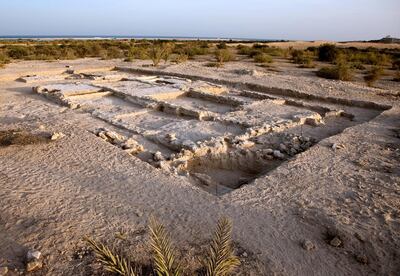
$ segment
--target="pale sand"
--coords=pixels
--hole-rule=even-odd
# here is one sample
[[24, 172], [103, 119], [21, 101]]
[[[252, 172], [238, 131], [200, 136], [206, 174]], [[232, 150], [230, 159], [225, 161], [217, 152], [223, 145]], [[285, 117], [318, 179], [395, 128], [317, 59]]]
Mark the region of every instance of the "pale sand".
[[[179, 247], [189, 250], [185, 244], [190, 242], [196, 247], [204, 244], [219, 217], [228, 216], [234, 222], [234, 241], [248, 255], [242, 259], [241, 275], [338, 275], [395, 274], [400, 268], [398, 255], [400, 244], [400, 154], [399, 150], [400, 108], [397, 98], [382, 96], [381, 92], [399, 91], [398, 83], [391, 90], [368, 88], [361, 84], [323, 80], [310, 75], [300, 76], [267, 72], [261, 76], [239, 75], [233, 72], [239, 68], [255, 69], [253, 65], [237, 62], [228, 64], [222, 69], [208, 68], [197, 62], [169, 66], [161, 71], [239, 82], [250, 82], [283, 89], [291, 89], [306, 94], [344, 99], [349, 101], [360, 100], [383, 104], [391, 107], [373, 119], [346, 129], [341, 133], [326, 139], [251, 183], [218, 198], [190, 183], [187, 179], [157, 169], [103, 141], [88, 131], [107, 124], [83, 112], [75, 111], [56, 104], [31, 91], [32, 84], [11, 81], [22, 75], [43, 72], [54, 74], [63, 72], [66, 64], [73, 64], [75, 68], [86, 71], [100, 71], [115, 65], [142, 69], [141, 62], [130, 64], [114, 61], [85, 60], [48, 63], [42, 62], [24, 62], [9, 65], [0, 72], [0, 129], [24, 128], [37, 131], [41, 125], [47, 131], [62, 131], [66, 137], [48, 144], [0, 147], [0, 212], [0, 266], [23, 268], [23, 258], [27, 248], [38, 248], [44, 255], [45, 267], [36, 275], [90, 275], [99, 271], [89, 257], [75, 260], [74, 255], [83, 245], [81, 238], [86, 235], [102, 238], [112, 239], [117, 231], [125, 230], [132, 239], [139, 238], [129, 246], [140, 251], [146, 236], [142, 236], [150, 216], [154, 215], [165, 223]], [[334, 248], [326, 242], [328, 231], [335, 232], [344, 241], [344, 247]], [[312, 251], [305, 251], [301, 245], [304, 240], [309, 240], [318, 247]], [[357, 256], [366, 256], [369, 264], [361, 264], [355, 260]], [[343, 144], [345, 148], [334, 151], [330, 146], [334, 143]], [[348, 108], [355, 113], [357, 108]]]

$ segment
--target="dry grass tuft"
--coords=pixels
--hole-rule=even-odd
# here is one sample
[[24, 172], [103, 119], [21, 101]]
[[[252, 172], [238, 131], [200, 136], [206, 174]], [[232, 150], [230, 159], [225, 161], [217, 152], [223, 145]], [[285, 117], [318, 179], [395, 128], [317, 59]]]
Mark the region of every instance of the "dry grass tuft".
[[174, 250], [172, 246], [171, 241], [163, 225], [159, 223], [154, 219], [152, 219], [149, 226], [150, 234], [150, 244], [153, 251], [154, 257], [153, 256], [155, 270], [158, 276], [178, 276], [182, 274], [179, 264], [176, 264], [176, 260]]
[[235, 53], [233, 52], [229, 49], [219, 49], [215, 51], [215, 57], [219, 67], [222, 67], [225, 62], [234, 61], [236, 58]]
[[90, 238], [85, 238], [85, 240], [90, 247], [95, 253], [97, 260], [104, 265], [105, 269], [110, 272], [125, 276], [136, 276], [136, 274], [130, 263], [130, 261], [112, 251], [110, 248], [105, 245]]
[[375, 83], [377, 81], [383, 76], [384, 72], [384, 68], [381, 66], [373, 66], [367, 73], [364, 77], [364, 79], [366, 83], [369, 87], [372, 87]]
[[208, 254], [203, 262], [206, 269], [206, 276], [221, 276], [228, 275], [236, 268], [240, 265], [239, 257], [235, 256], [232, 244], [231, 231], [232, 233], [232, 224], [228, 219], [224, 218], [219, 221], [212, 241], [210, 247]]

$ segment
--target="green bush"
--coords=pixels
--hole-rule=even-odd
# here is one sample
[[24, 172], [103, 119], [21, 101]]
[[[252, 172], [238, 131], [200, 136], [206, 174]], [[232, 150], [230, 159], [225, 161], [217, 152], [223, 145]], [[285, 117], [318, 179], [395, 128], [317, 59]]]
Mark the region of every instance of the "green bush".
[[400, 82], [400, 70], [397, 70], [394, 79], [393, 77], [393, 81]]
[[112, 59], [123, 58], [124, 56], [124, 55], [123, 51], [119, 48], [115, 46], [112, 46], [108, 48], [102, 53], [106, 53], [103, 56], [104, 59]]
[[267, 46], [263, 48], [262, 49], [263, 53], [269, 54], [269, 55], [278, 57], [282, 57], [288, 54], [286, 52], [287, 50], [276, 47], [271, 47]]
[[367, 68], [360, 62], [354, 62], [350, 63], [350, 65], [351, 69], [364, 70]]
[[384, 69], [380, 66], [375, 66], [371, 68], [364, 77], [364, 79], [368, 86], [373, 86], [376, 81], [382, 77], [384, 73]]
[[167, 42], [153, 42], [153, 43], [148, 52], [148, 57], [152, 60], [153, 64], [153, 66], [158, 66], [161, 60], [163, 59], [167, 61], [172, 51], [172, 44], [171, 44]]
[[175, 54], [172, 59], [172, 61], [178, 64], [183, 63], [187, 61], [189, 57], [187, 54]]
[[9, 62], [9, 60], [8, 56], [4, 50], [2, 49], [0, 49], [0, 68], [4, 66], [5, 64]]
[[131, 46], [131, 47], [128, 51], [128, 58], [133, 59], [131, 60], [136, 59], [144, 60], [148, 59], [148, 51], [147, 47], [141, 46]]
[[294, 63], [300, 65], [300, 67], [305, 68], [311, 68], [315, 67], [313, 63], [313, 53], [309, 51], [299, 50], [292, 50], [291, 53], [291, 58]]
[[272, 57], [269, 55], [264, 53], [260, 53], [255, 56], [254, 57], [254, 61], [258, 63], [272, 63], [273, 61]]
[[221, 66], [226, 62], [232, 61], [236, 59], [235, 55], [231, 50], [227, 49], [219, 49], [215, 51], [215, 56], [217, 63], [218, 61], [219, 66]]
[[324, 67], [320, 69], [316, 72], [317, 76], [324, 78], [331, 79], [333, 79], [345, 81], [349, 81], [353, 79], [353, 74], [351, 70], [347, 64], [345, 63], [340, 63], [336, 65], [328, 67]]
[[217, 48], [220, 49], [227, 49], [227, 45], [226, 42], [221, 42], [217, 44]]
[[392, 64], [392, 69], [395, 70], [400, 70], [400, 59], [397, 59], [393, 61]]
[[387, 65], [391, 63], [391, 58], [389, 55], [382, 53], [375, 49], [364, 50], [354, 49], [347, 49], [345, 52], [347, 57], [349, 61], [363, 64], [374, 65]]
[[336, 58], [339, 52], [338, 48], [335, 45], [331, 44], [324, 44], [318, 47], [318, 58], [320, 61], [333, 62]]
[[199, 55], [204, 55], [209, 54], [209, 47], [207, 42], [186, 42], [182, 43], [176, 44], [173, 50], [173, 53], [179, 55], [186, 55], [191, 59], [192, 59]]
[[240, 44], [237, 46], [238, 54], [242, 55], [246, 55], [248, 56], [254, 51], [251, 47], [244, 45]]
[[14, 59], [23, 59], [29, 56], [30, 55], [30, 51], [29, 51], [28, 47], [24, 46], [11, 46], [8, 52], [8, 56]]

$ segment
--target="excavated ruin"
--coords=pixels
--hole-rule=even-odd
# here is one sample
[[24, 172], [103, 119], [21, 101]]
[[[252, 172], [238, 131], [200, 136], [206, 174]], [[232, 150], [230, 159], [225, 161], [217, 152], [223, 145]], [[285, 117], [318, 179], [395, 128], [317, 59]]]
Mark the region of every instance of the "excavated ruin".
[[[33, 87], [34, 91], [57, 103], [79, 111], [87, 112], [103, 121], [112, 127], [130, 134], [126, 136], [106, 128], [98, 128], [94, 133], [98, 137], [147, 162], [160, 169], [189, 178], [193, 184], [217, 195], [222, 195], [254, 180], [308, 149], [323, 139], [336, 134], [347, 128], [367, 121], [380, 114], [385, 107], [370, 103], [357, 102], [353, 103], [326, 98], [320, 99], [303, 96], [299, 93], [267, 89], [241, 84], [212, 82], [188, 76], [168, 76], [164, 74], [151, 74], [144, 72], [134, 72], [122, 69], [118, 70], [80, 74], [69, 70], [63, 75], [41, 77], [28, 75], [19, 79], [25, 82], [35, 82], [39, 80], [49, 84]], [[147, 147], [148, 141], [153, 147]]]

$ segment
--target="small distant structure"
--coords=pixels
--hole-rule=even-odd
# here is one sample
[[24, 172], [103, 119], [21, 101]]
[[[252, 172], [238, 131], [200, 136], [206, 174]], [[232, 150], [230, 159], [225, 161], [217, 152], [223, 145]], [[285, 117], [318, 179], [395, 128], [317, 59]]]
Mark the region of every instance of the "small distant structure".
[[385, 43], [389, 44], [390, 43], [396, 43], [400, 44], [400, 38], [394, 38], [389, 35], [388, 35], [383, 38], [378, 40], [372, 40], [369, 42]]

